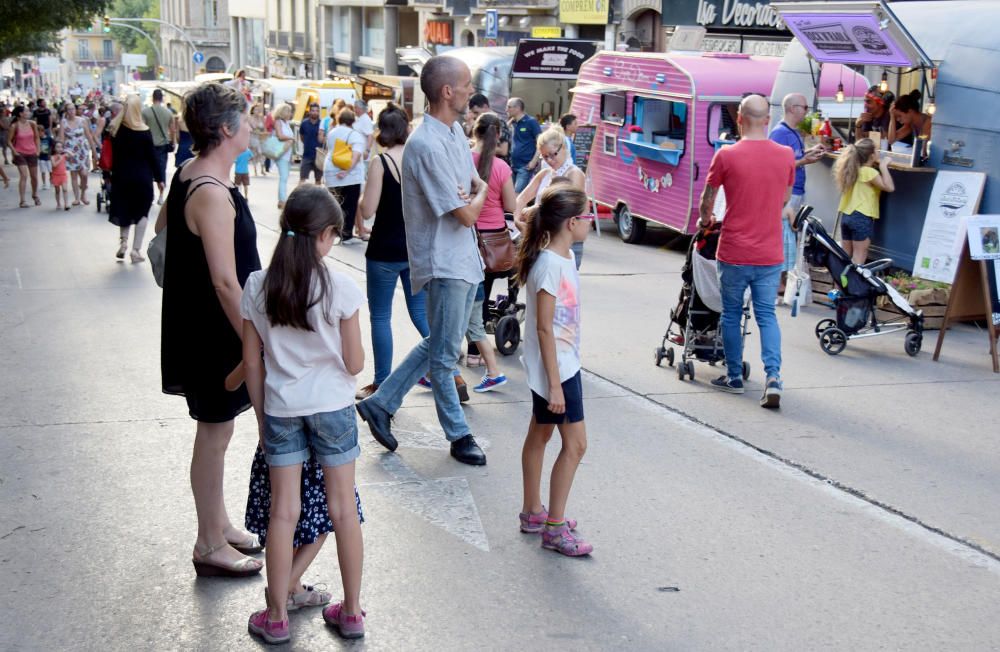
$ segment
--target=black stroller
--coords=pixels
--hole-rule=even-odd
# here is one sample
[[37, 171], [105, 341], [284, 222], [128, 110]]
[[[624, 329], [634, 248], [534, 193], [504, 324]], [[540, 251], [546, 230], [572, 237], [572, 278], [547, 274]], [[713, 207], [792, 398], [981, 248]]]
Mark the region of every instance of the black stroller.
[[508, 288], [506, 294], [498, 294], [496, 299], [487, 299], [489, 318], [484, 325], [487, 333], [493, 333], [497, 349], [502, 355], [508, 356], [513, 354], [517, 349], [521, 340], [520, 324], [524, 321], [525, 305], [518, 302], [519, 287], [513, 277], [508, 277]]
[[[895, 289], [877, 277], [876, 273], [892, 265], [892, 259], [886, 258], [862, 265], [855, 264], [847, 253], [828, 233], [817, 218], [799, 213], [802, 221], [797, 226], [802, 229], [803, 247], [806, 260], [813, 266], [827, 267], [833, 280], [834, 290], [830, 293], [837, 319], [826, 318], [819, 321], [814, 330], [823, 351], [830, 355], [836, 355], [845, 349], [848, 340], [888, 334], [905, 330], [904, 349], [908, 355], [915, 356], [921, 350], [923, 333], [923, 312], [913, 308]], [[875, 308], [876, 300], [885, 295], [901, 314], [885, 321], [879, 321]]]
[[[681, 274], [683, 283], [676, 307], [670, 311], [670, 320], [660, 346], [654, 350], [655, 364], [659, 367], [664, 357], [670, 366], [675, 366], [675, 353], [669, 342], [683, 347], [677, 370], [680, 381], [686, 378], [694, 379], [695, 375], [693, 362], [689, 358], [707, 363], [712, 366], [725, 361], [720, 323], [721, 311], [721, 298], [716, 262], [716, 251], [722, 224], [716, 224], [708, 229], [700, 229], [692, 239]], [[747, 334], [750, 315], [748, 293], [744, 300], [741, 321], [741, 336], [744, 340]], [[742, 365], [742, 376], [745, 381], [750, 375], [750, 364], [744, 361]]]

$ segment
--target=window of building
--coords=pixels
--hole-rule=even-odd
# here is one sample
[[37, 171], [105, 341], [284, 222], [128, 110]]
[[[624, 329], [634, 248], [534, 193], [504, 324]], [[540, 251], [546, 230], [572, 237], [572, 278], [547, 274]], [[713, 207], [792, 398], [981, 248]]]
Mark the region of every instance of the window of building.
[[385, 51], [385, 39], [384, 32], [383, 11], [383, 7], [365, 7], [363, 10], [363, 19], [364, 25], [363, 32], [362, 55], [367, 57], [380, 58], [384, 57]]
[[78, 59], [85, 60], [90, 58], [89, 44], [89, 40], [79, 40], [78, 43]]
[[246, 19], [243, 33], [244, 37], [245, 65], [255, 67], [263, 67], [265, 61], [264, 52], [265, 37], [264, 34], [264, 19]]
[[335, 26], [333, 31], [335, 52], [339, 52], [344, 53], [349, 52], [350, 42], [350, 8], [346, 7], [335, 8], [334, 18]]
[[103, 54], [103, 60], [114, 60], [114, 52], [113, 41], [109, 39], [105, 39], [102, 44]]
[[204, 18], [206, 27], [217, 27], [219, 20], [218, 0], [204, 0]]

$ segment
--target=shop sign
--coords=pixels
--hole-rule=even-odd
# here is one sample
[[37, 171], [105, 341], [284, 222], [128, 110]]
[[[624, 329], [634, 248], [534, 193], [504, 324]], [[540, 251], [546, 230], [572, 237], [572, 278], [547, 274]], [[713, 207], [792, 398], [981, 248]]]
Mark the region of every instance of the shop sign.
[[935, 179], [915, 259], [914, 275], [930, 280], [953, 283], [962, 247], [965, 241], [967, 218], [977, 213], [986, 179], [986, 174], [979, 172], [939, 171]]
[[451, 21], [428, 21], [425, 26], [425, 41], [430, 44], [449, 45], [453, 45], [452, 27], [453, 25]]
[[527, 39], [523, 39], [519, 42], [512, 68], [511, 77], [519, 78], [576, 79], [582, 63], [593, 56], [597, 50], [597, 42], [581, 40]]
[[770, 0], [747, 1], [743, 0], [662, 0], [662, 24], [667, 25], [701, 25], [713, 30], [754, 31], [773, 31], [786, 29], [779, 13], [770, 4]]
[[913, 64], [888, 32], [880, 28], [878, 20], [871, 14], [785, 14], [785, 22], [813, 57], [823, 62], [854, 63], [905, 67]]
[[557, 26], [539, 26], [531, 28], [531, 38], [547, 39], [558, 38], [562, 38], [562, 28]]
[[559, 0], [559, 16], [560, 22], [571, 24], [595, 24], [604, 25], [608, 24], [609, 8], [608, 0]]

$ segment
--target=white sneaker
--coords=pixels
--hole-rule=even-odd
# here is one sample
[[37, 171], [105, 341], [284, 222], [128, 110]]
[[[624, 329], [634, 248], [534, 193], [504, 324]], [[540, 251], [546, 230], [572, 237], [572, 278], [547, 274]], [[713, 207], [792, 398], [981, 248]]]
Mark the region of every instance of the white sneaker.
[[162, 196], [158, 197], [157, 202], [158, 205], [162, 205], [164, 202], [164, 198], [165, 197]]

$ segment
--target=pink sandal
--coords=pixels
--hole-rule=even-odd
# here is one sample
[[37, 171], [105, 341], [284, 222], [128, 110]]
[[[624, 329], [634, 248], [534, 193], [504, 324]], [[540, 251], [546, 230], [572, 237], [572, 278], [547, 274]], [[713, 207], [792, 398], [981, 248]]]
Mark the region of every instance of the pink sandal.
[[593, 546], [570, 531], [566, 523], [556, 527], [546, 526], [542, 533], [542, 539], [541, 546], [546, 549], [553, 550], [567, 556], [574, 557], [589, 555], [593, 550]]

